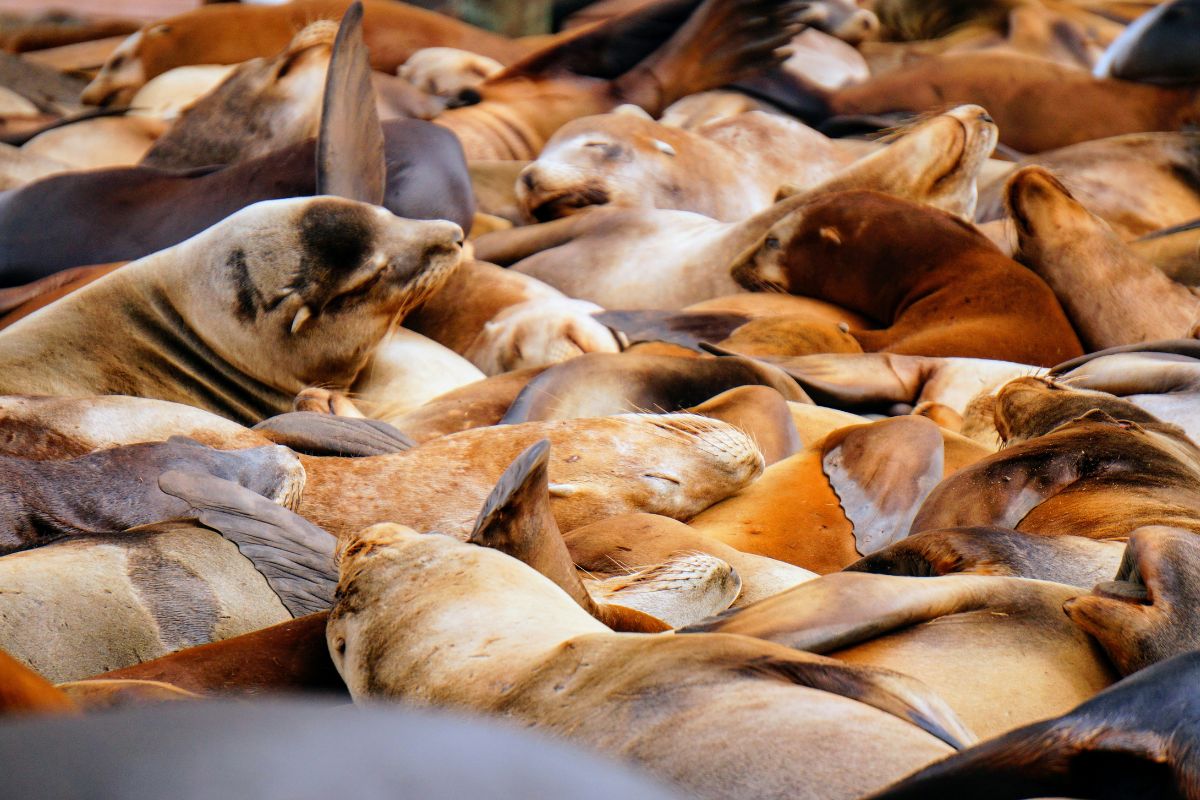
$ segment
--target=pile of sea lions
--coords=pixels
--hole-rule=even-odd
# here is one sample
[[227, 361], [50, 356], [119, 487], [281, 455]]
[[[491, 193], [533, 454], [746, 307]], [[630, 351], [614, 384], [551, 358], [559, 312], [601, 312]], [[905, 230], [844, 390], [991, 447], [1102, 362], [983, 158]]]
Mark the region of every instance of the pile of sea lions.
[[560, 0], [554, 29], [511, 38], [399, 0], [295, 0], [281, 5], [213, 4], [152, 21], [65, 15], [0, 15], [0, 436], [0, 797], [394, 797], [1009, 798], [1200, 798], [1200, 523], [1200, 18], [1200, 2], [1182, 0]]

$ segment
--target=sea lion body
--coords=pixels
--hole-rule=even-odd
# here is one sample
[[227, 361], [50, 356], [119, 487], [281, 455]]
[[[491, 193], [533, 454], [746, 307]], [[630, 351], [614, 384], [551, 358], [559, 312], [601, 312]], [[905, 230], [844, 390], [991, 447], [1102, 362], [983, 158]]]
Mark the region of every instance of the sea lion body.
[[[438, 286], [461, 259], [461, 229], [452, 223], [400, 220], [382, 208], [326, 197], [258, 203], [183, 243], [126, 266], [0, 332], [0, 356], [8, 368], [0, 389], [4, 394], [125, 394], [187, 403], [242, 422], [252, 423], [290, 409], [292, 398], [308, 384], [350, 385], [396, 318]], [[292, 355], [274, 360], [263, 359], [264, 347]], [[336, 324], [338, 339], [324, 339], [320, 331]], [[78, 340], [78, 330], [92, 331], [85, 349]]]

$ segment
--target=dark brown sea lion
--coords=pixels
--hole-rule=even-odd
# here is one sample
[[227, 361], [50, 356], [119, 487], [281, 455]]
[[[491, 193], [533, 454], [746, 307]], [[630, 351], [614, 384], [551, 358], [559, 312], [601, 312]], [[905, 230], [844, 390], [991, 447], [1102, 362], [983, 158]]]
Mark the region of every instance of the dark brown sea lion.
[[884, 329], [849, 332], [867, 350], [926, 356], [984, 358], [1050, 366], [1082, 353], [1081, 345], [1048, 286], [1003, 254], [975, 228], [944, 212], [880, 193], [850, 192], [819, 197], [770, 229], [764, 248], [734, 268], [733, 275], [746, 288], [766, 288], [815, 297], [845, 307], [884, 323]]
[[668, 412], [696, 406], [736, 386], [761, 385], [773, 388], [787, 400], [806, 401], [807, 397], [785, 374], [773, 367], [743, 357], [691, 359], [623, 353], [585, 355], [548, 369], [525, 386], [501, 421], [507, 423], [606, 415], [633, 411]]
[[1122, 681], [1065, 715], [1018, 729], [924, 769], [888, 789], [871, 796], [871, 800], [939, 800], [969, 796], [981, 800], [1015, 800], [1019, 798], [1057, 796], [1114, 800], [1131, 797], [1193, 798], [1200, 794], [1197, 782], [1197, 735], [1194, 722], [1199, 712], [1193, 681], [1200, 677], [1200, 654], [1190, 653], [1156, 665]]
[[277, 502], [296, 504], [303, 489], [304, 473], [295, 455], [285, 448], [275, 446], [229, 451], [214, 450], [183, 438], [173, 438], [167, 442], [113, 448], [68, 461], [36, 461], [8, 457], [0, 458], [6, 512], [0, 543], [0, 555], [37, 547], [64, 537], [110, 533], [181, 516], [188, 507], [158, 490], [156, 480], [163, 471], [178, 469], [208, 473], [237, 482]]
[[[658, 636], [612, 633], [545, 577], [503, 554], [434, 534], [422, 535], [397, 525], [377, 525], [363, 532], [343, 553], [338, 599], [326, 629], [332, 657], [356, 701], [386, 698], [505, 716], [610, 753], [618, 753], [701, 797], [724, 797], [749, 792], [759, 797], [853, 798], [906, 762], [921, 762], [970, 736], [933, 695], [895, 673], [849, 666], [750, 638], [719, 635]], [[722, 730], [724, 746], [705, 752], [694, 747], [696, 737], [709, 735]], [[454, 613], [453, 609], [477, 607], [486, 598], [492, 611], [484, 625], [478, 615]]]
[[1200, 298], [1186, 287], [1173, 281], [1125, 247], [1110, 227], [1080, 204], [1052, 174], [1033, 165], [1017, 172], [1008, 183], [1008, 204], [1017, 229], [1019, 259], [1045, 281], [1055, 293], [1089, 351], [1118, 345], [1192, 336], [1200, 320]]
[[986, 738], [1068, 709], [1116, 681], [1116, 676], [1099, 648], [1062, 615], [1062, 603], [1085, 592], [1080, 588], [1013, 578], [958, 575], [934, 578], [841, 573], [820, 577], [758, 603], [686, 629], [694, 632], [743, 634], [862, 665], [880, 667], [911, 676], [931, 686], [979, 736]]
[[1087, 589], [1109, 579], [1115, 574], [1125, 547], [1121, 542], [1096, 540], [1070, 535], [1040, 536], [998, 527], [967, 527], [931, 530], [909, 536], [846, 567], [846, 571], [921, 577], [962, 573], [1018, 577], [1049, 581]]
[[[976, 103], [988, 109], [1001, 130], [1001, 142], [1023, 153], [1036, 153], [1086, 141], [1131, 133], [1180, 130], [1200, 119], [1200, 106], [1191, 87], [1167, 88], [1123, 81], [1095, 79], [1084, 70], [1025, 55], [1000, 52], [968, 52], [923, 59], [859, 85], [842, 88], [829, 101], [836, 114], [875, 114], [898, 111], [921, 113], [952, 103]], [[1094, 108], [1108, 109], [1102, 116], [1091, 112]]]
[[1200, 562], [1200, 542], [1193, 531], [1156, 526], [1137, 529], [1131, 534], [1118, 570], [1114, 570], [1115, 579], [1097, 583], [1091, 595], [1075, 598], [1064, 606], [1065, 613], [1085, 631], [1098, 640], [1122, 674], [1128, 675], [1165, 660], [1200, 648], [1200, 630], [1194, 613], [1200, 596], [1192, 581]]
[[[206, 6], [157, 21], [131, 36], [115, 50], [83, 93], [83, 101], [95, 105], [126, 101], [146, 81], [172, 68], [196, 64], [235, 64], [255, 58], [271, 56], [282, 50], [297, 31], [317, 19], [337, 19], [345, 12], [350, 0], [300, 0], [280, 6], [226, 5]], [[439, 45], [465, 48], [509, 62], [531, 49], [452, 18], [414, 7], [375, 0], [365, 0], [364, 31], [374, 68], [391, 73], [415, 51], [424, 47]]]
[[1042, 535], [1075, 535], [1098, 539], [1123, 539], [1134, 529], [1148, 525], [1169, 525], [1200, 531], [1200, 452], [1178, 427], [1159, 423], [1137, 423], [1116, 419], [1096, 409], [1041, 436], [1007, 448], [964, 469], [944, 481], [928, 497], [913, 523], [912, 532], [962, 526], [999, 526]]
[[[328, 197], [268, 201], [243, 210], [197, 237], [124, 267], [0, 332], [0, 349], [7, 367], [0, 392], [65, 395], [125, 394], [184, 402], [251, 424], [291, 408], [293, 397], [307, 385], [323, 383], [334, 388], [350, 388], [396, 319], [439, 285], [461, 260], [462, 231], [454, 223], [403, 220], [376, 206]], [[79, 329], [93, 331], [85, 343], [78, 340]], [[277, 357], [263, 360], [268, 347]], [[338, 336], [325, 335], [335, 325]]]

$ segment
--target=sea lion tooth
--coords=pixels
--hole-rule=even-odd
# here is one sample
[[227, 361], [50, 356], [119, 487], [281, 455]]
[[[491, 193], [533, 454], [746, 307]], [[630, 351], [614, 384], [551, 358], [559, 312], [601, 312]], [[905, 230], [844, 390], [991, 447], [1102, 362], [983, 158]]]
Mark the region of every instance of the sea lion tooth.
[[292, 321], [290, 328], [290, 332], [294, 335], [298, 333], [302, 328], [313, 316], [313, 311], [309, 305], [303, 304], [297, 311]]

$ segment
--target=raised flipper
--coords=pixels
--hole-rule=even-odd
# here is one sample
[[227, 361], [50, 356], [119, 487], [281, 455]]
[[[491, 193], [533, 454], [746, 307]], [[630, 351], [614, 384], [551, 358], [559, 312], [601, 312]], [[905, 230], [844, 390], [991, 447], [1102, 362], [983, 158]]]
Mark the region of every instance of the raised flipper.
[[543, 439], [526, 449], [504, 472], [486, 501], [468, 542], [495, 549], [520, 560], [551, 580], [589, 613], [615, 630], [646, 632], [655, 632], [670, 629], [666, 623], [645, 613], [621, 606], [596, 602], [588, 592], [579, 577], [550, 510], [548, 470], [550, 442]]
[[334, 43], [331, 60], [327, 71], [321, 121], [317, 144], [316, 194], [335, 195], [376, 205], [383, 204], [386, 187], [386, 166], [383, 131], [378, 116], [367, 51], [362, 36], [363, 5], [356, 0], [345, 12]]
[[272, 417], [257, 424], [253, 429], [272, 441], [308, 455], [346, 457], [382, 455], [410, 450], [416, 443], [391, 425], [380, 420], [336, 416], [308, 411], [298, 411]]
[[197, 520], [233, 542], [242, 554], [250, 560], [294, 617], [331, 608], [338, 573], [334, 558], [336, 543], [335, 537], [291, 511], [236, 484], [211, 476], [173, 470], [162, 473], [158, 480], [160, 490], [191, 504]]

